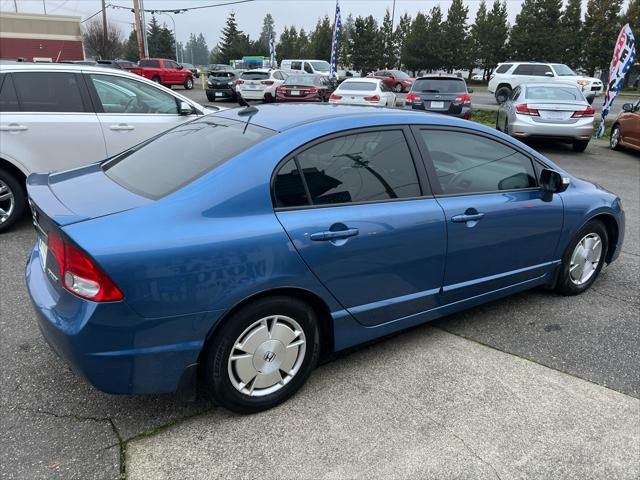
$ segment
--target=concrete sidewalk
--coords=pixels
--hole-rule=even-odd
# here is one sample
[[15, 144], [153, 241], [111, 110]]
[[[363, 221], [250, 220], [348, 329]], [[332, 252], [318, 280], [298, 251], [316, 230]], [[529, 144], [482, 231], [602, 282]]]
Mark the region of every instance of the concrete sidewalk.
[[640, 400], [426, 325], [348, 355], [317, 370], [305, 388], [296, 397], [276, 409], [253, 416], [237, 416], [218, 410], [182, 423], [153, 436], [131, 441], [127, 449], [127, 479], [235, 479], [242, 478], [285, 479], [416, 478], [425, 479], [513, 479], [517, 478], [636, 479], [640, 477]]

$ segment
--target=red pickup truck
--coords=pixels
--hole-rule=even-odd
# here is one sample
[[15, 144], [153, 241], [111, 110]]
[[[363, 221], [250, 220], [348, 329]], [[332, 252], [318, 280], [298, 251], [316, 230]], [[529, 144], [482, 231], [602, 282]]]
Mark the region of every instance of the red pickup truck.
[[173, 60], [158, 58], [144, 58], [139, 61], [137, 66], [127, 67], [127, 70], [170, 88], [173, 85], [183, 85], [185, 89], [189, 90], [193, 88], [194, 84], [194, 78], [192, 72], [184, 68]]

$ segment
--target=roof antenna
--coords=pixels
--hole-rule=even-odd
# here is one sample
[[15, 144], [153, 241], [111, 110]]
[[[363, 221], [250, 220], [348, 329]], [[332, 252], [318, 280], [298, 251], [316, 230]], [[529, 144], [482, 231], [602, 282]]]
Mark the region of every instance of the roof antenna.
[[239, 105], [244, 107], [246, 107], [239, 112], [238, 111], [238, 115], [250, 115], [254, 114], [258, 112], [258, 108], [254, 106], [249, 104], [242, 96], [238, 96], [238, 101]]

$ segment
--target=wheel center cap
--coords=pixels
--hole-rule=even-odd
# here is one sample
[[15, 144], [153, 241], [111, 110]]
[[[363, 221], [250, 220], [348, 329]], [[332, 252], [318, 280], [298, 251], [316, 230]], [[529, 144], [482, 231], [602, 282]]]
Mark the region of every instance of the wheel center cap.
[[259, 372], [263, 374], [268, 374], [277, 371], [283, 362], [285, 357], [285, 347], [279, 340], [270, 340], [269, 341], [263, 342], [256, 350], [253, 356], [253, 367]]

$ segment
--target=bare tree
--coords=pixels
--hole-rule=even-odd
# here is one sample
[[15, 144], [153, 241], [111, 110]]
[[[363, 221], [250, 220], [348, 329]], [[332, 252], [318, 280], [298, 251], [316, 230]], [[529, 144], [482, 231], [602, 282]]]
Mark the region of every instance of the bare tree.
[[97, 18], [87, 24], [84, 29], [83, 38], [85, 48], [88, 54], [94, 56], [99, 59], [114, 59], [119, 57], [123, 53], [124, 47], [123, 39], [121, 30], [115, 25], [107, 22], [107, 28], [106, 37], [104, 34], [102, 21]]

